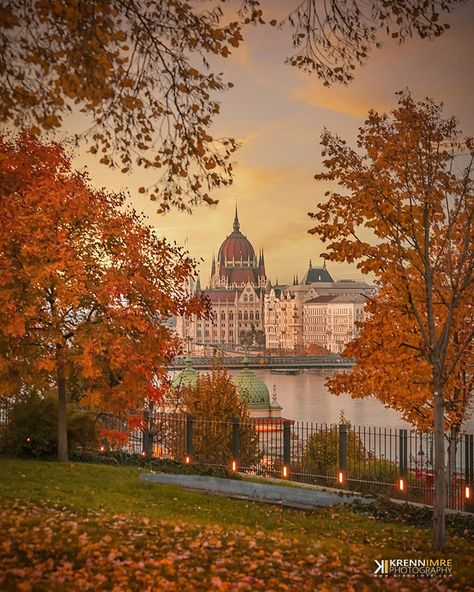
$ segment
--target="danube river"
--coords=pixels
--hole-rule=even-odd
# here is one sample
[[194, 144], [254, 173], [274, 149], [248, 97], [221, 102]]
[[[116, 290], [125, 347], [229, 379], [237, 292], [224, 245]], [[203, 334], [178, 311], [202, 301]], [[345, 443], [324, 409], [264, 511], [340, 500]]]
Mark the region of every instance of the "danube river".
[[[341, 410], [354, 427], [361, 425], [381, 427], [410, 428], [410, 425], [402, 420], [400, 414], [393, 410], [385, 408], [379, 401], [373, 398], [359, 399], [353, 399], [348, 395], [335, 396], [329, 392], [325, 385], [325, 376], [316, 374], [310, 371], [304, 371], [297, 375], [273, 374], [268, 370], [255, 370], [255, 372], [268, 386], [271, 395], [275, 384], [278, 401], [282, 408], [282, 416], [299, 421], [322, 423], [338, 423]], [[465, 425], [466, 432], [474, 433], [474, 420], [472, 417]], [[231, 374], [235, 374], [239, 371], [231, 371]]]

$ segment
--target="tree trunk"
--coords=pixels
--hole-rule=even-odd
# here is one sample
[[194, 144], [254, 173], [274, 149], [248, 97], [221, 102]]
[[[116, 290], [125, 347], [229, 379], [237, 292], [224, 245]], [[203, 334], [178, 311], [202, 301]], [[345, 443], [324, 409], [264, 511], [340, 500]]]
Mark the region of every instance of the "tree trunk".
[[64, 462], [68, 461], [67, 419], [67, 400], [66, 383], [64, 363], [61, 349], [59, 346], [57, 353], [57, 377], [58, 399], [58, 461]]
[[434, 453], [435, 457], [434, 472], [434, 495], [433, 522], [432, 543], [435, 550], [443, 550], [445, 542], [445, 517], [446, 495], [446, 481], [445, 458], [444, 433], [444, 413], [443, 388], [439, 380], [435, 375], [434, 384]]

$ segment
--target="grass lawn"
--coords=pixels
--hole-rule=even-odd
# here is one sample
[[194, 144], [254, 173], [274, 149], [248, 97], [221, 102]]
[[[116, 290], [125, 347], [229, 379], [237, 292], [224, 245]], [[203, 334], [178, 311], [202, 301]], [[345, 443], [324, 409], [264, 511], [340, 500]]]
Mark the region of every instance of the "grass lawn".
[[[396, 517], [377, 509], [326, 508], [319, 511], [305, 512], [214, 496], [170, 486], [162, 486], [139, 482], [139, 468], [76, 463], [72, 464], [1, 459], [0, 464], [0, 591], [45, 592], [83, 590], [189, 591], [210, 590], [247, 591], [296, 590], [360, 591], [367, 590], [470, 590], [474, 571], [472, 522], [459, 526], [449, 536], [445, 554], [435, 554], [430, 549], [429, 527], [415, 525], [403, 519], [402, 509]], [[373, 576], [375, 559], [403, 558], [418, 559], [436, 557], [453, 559], [453, 576], [438, 579], [378, 578]]]

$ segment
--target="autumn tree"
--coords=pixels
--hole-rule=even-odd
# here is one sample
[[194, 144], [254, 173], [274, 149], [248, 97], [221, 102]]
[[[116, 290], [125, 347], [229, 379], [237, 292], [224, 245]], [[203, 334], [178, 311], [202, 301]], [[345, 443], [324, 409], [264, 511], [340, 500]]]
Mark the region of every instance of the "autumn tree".
[[[126, 173], [138, 166], [157, 172], [149, 187], [139, 189], [158, 202], [158, 211], [165, 211], [173, 206], [188, 210], [202, 201], [216, 203], [210, 194], [212, 190], [229, 184], [232, 179], [231, 155], [238, 146], [233, 138], [215, 138], [210, 131], [220, 108], [216, 95], [229, 87], [208, 58], [226, 57], [241, 43], [243, 26], [248, 23], [264, 23], [262, 9], [271, 10], [271, 3], [257, 0], [226, 1], [226, 19], [219, 2], [191, 3], [180, 0], [116, 0], [62, 1], [10, 0], [0, 4], [0, 121], [19, 127], [29, 126], [36, 132], [54, 130], [64, 125], [69, 112], [81, 112], [88, 117], [91, 126], [76, 137], [105, 165]], [[332, 0], [323, 3], [316, 0], [295, 1], [290, 14], [280, 23], [272, 19], [271, 25], [291, 26], [296, 54], [287, 60], [291, 65], [316, 74], [326, 84], [350, 81], [356, 65], [364, 63], [372, 47], [380, 47], [380, 30], [402, 41], [415, 34], [429, 38], [439, 36], [447, 26], [439, 20], [440, 14], [451, 10], [463, 0], [408, 0], [403, 2], [376, 0]]]
[[[357, 360], [349, 373], [337, 375], [327, 382], [332, 393], [339, 394], [348, 393], [355, 398], [374, 396], [385, 405], [398, 411], [406, 421], [412, 424], [421, 432], [432, 432], [434, 404], [431, 371], [428, 361], [421, 355], [422, 337], [417, 328], [416, 319], [407, 309], [405, 301], [401, 299], [392, 285], [384, 285], [377, 297], [368, 300], [366, 307], [366, 320], [360, 324], [360, 335], [346, 346], [343, 354]], [[457, 370], [451, 375], [444, 388], [444, 424], [447, 443], [447, 494], [452, 493], [458, 441], [463, 423], [472, 413], [474, 378], [472, 370], [472, 351], [469, 347], [460, 352], [458, 347], [465, 339], [458, 335], [472, 328], [473, 319], [466, 316], [462, 325], [454, 333], [448, 352], [452, 362], [454, 357], [460, 354]]]
[[[323, 2], [316, 0], [303, 0], [295, 3], [295, 7], [279, 25], [283, 27], [288, 24], [292, 30], [292, 40], [296, 53], [287, 59], [287, 63], [309, 73], [315, 73], [325, 86], [337, 83], [347, 84], [353, 80], [356, 67], [365, 64], [372, 50], [382, 47], [384, 37], [395, 39], [401, 44], [413, 36], [429, 39], [439, 37], [450, 26], [440, 20], [441, 14], [451, 11], [457, 6], [466, 2], [464, 0], [330, 0]], [[276, 20], [271, 23], [277, 25]]]
[[258, 435], [252, 422], [246, 405], [240, 398], [235, 385], [232, 381], [228, 372], [221, 364], [217, 358], [210, 373], [199, 373], [194, 384], [185, 383], [177, 386], [169, 393], [167, 402], [175, 411], [186, 412], [196, 419], [193, 442], [193, 457], [196, 461], [229, 466], [232, 459], [232, 419], [237, 418], [240, 422], [240, 437], [239, 466], [251, 466], [257, 463], [260, 457], [258, 442]]
[[[432, 421], [435, 459], [435, 486], [433, 544], [438, 550], [444, 546], [445, 528], [446, 474], [444, 444], [446, 411], [450, 404], [450, 386], [462, 370], [463, 361], [472, 353], [474, 326], [472, 313], [474, 253], [472, 174], [472, 141], [462, 139], [455, 118], [443, 119], [441, 107], [429, 99], [416, 103], [407, 91], [399, 94], [398, 106], [388, 115], [371, 111], [358, 136], [358, 150], [351, 149], [344, 140], [326, 131], [322, 138], [325, 172], [317, 175], [315, 179], [336, 182], [342, 191], [329, 191], [315, 213], [309, 215], [318, 223], [311, 231], [328, 243], [326, 258], [335, 261], [356, 262], [362, 273], [372, 273], [383, 290], [390, 286], [396, 324], [401, 321], [400, 315], [408, 315], [408, 320], [402, 324], [411, 328], [415, 335], [405, 334], [405, 348], [419, 353], [421, 375], [429, 376], [430, 397], [433, 403]], [[387, 323], [384, 330], [390, 331], [394, 328]], [[414, 395], [406, 392], [407, 399]]]
[[86, 175], [73, 171], [65, 151], [59, 144], [44, 145], [28, 134], [22, 134], [14, 140], [0, 138], [0, 341], [3, 353], [0, 363], [0, 379], [3, 392], [15, 395], [33, 386], [46, 392], [53, 384], [58, 396], [58, 460], [67, 460], [67, 430], [68, 382], [81, 383], [81, 404], [90, 408], [118, 412], [141, 404], [145, 397], [152, 400], [161, 397], [160, 379], [166, 377], [166, 367], [180, 346], [170, 329], [162, 323], [170, 316], [184, 311], [199, 312], [203, 306], [200, 300], [188, 298], [184, 287], [186, 278], [194, 272], [194, 264], [184, 251], [158, 238], [140, 216], [125, 207], [125, 196], [90, 189]]

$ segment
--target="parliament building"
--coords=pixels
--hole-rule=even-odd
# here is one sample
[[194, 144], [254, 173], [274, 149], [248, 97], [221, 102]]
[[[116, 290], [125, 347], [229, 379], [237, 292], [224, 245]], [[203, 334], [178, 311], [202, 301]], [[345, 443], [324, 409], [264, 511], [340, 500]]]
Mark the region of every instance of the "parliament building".
[[195, 316], [177, 318], [177, 332], [187, 345], [188, 349], [192, 350], [201, 345], [226, 345], [231, 346], [239, 344], [245, 334], [256, 342], [260, 340], [264, 344], [264, 297], [268, 282], [266, 275], [263, 248], [259, 252], [258, 258], [250, 241], [240, 230], [240, 224], [236, 207], [232, 231], [220, 246], [217, 257], [213, 257], [209, 285], [207, 289], [201, 290], [199, 282], [190, 287], [192, 291], [207, 297], [212, 304], [212, 319], [201, 319]]

